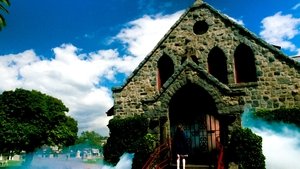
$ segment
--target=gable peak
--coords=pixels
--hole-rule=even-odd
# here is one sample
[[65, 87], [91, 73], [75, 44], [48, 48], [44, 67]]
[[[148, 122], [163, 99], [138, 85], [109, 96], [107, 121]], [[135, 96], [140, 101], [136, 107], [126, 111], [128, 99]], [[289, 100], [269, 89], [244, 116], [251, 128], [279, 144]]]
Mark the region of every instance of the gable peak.
[[194, 6], [201, 5], [203, 2], [203, 0], [195, 0], [194, 5]]

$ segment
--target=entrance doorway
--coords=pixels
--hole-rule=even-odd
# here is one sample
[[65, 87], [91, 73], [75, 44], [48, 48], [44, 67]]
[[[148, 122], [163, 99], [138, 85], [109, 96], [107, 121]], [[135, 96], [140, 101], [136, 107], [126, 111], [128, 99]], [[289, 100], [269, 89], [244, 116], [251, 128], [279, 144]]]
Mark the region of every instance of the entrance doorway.
[[216, 146], [216, 141], [220, 139], [220, 125], [219, 121], [217, 117], [217, 112], [215, 104], [211, 96], [204, 90], [200, 87], [194, 84], [187, 84], [178, 91], [176, 93], [172, 98], [169, 105], [169, 117], [170, 121], [171, 137], [174, 135], [177, 125], [181, 124], [184, 127], [186, 135], [189, 141], [189, 156], [187, 159], [187, 163], [192, 164], [213, 165], [216, 164], [217, 157]]

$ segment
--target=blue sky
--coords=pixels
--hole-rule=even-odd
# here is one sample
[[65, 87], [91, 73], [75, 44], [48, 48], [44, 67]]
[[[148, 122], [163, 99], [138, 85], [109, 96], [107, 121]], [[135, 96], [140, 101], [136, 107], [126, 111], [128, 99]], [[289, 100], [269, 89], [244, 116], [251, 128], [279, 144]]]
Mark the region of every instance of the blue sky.
[[[9, 8], [10, 14], [6, 16], [8, 24], [7, 28], [2, 31], [0, 35], [0, 54], [18, 53], [32, 48], [38, 55], [42, 55], [46, 57], [53, 57], [52, 48], [59, 46], [64, 43], [70, 43], [81, 49], [86, 53], [103, 49], [118, 47], [118, 44], [109, 44], [108, 41], [114, 36], [129, 22], [145, 15], [155, 15], [159, 13], [163, 15], [167, 14], [171, 14], [179, 10], [185, 9], [192, 4], [195, 0], [151, 0], [147, 1], [139, 0], [112, 0], [108, 1], [90, 0], [83, 2], [79, 0], [46, 0], [42, 1], [38, 0], [33, 0], [29, 2], [25, 1], [12, 1], [12, 6]], [[247, 28], [258, 35], [261, 30], [262, 25], [261, 21], [268, 16], [272, 16], [278, 12], [284, 15], [293, 14], [294, 19], [300, 17], [299, 7], [297, 8], [297, 0], [281, 1], [276, 2], [268, 0], [263, 1], [255, 0], [245, 0], [241, 1], [227, 0], [219, 1], [207, 0], [206, 2], [221, 11], [236, 19], [242, 20]], [[287, 53], [291, 55], [296, 53]]]
[[[7, 26], [0, 33], [0, 92], [17, 88], [35, 89], [61, 99], [70, 110], [69, 115], [75, 118], [79, 123], [80, 131], [87, 130], [94, 130], [104, 135], [108, 134], [107, 124], [109, 119], [104, 113], [114, 104], [111, 94], [111, 87], [121, 85], [125, 77], [129, 75], [150, 51], [185, 10], [194, 3], [194, 0], [113, 0], [106, 1], [98, 0], [45, 0], [17, 1], [11, 0], [10, 14], [6, 15]], [[289, 56], [300, 55], [300, 2], [296, 0], [281, 1], [261, 0], [206, 0], [207, 3], [236, 21], [261, 38], [272, 44], [282, 46], [282, 51]]]
[[[39, 90], [59, 98], [70, 108], [70, 115], [77, 119], [81, 130], [95, 130], [106, 133], [108, 132], [106, 127], [107, 119], [104, 113], [113, 104], [110, 90], [112, 86], [119, 86], [138, 64], [151, 50], [169, 28], [189, 6], [193, 4], [195, 0], [151, 0], [147, 1], [141, 0], [112, 0], [108, 1], [90, 0], [84, 2], [77, 0], [33, 0], [31, 1], [11, 1], [10, 14], [6, 15], [7, 27], [0, 32], [0, 76], [1, 82], [0, 91], [8, 90], [20, 87]], [[239, 1], [229, 0], [220, 1], [206, 0], [210, 5], [235, 20], [260, 37], [273, 44], [283, 46], [283, 52], [290, 56], [295, 55], [300, 55], [300, 3], [295, 0], [273, 2], [269, 0], [261, 1], [256, 0], [252, 1], [248, 0]]]

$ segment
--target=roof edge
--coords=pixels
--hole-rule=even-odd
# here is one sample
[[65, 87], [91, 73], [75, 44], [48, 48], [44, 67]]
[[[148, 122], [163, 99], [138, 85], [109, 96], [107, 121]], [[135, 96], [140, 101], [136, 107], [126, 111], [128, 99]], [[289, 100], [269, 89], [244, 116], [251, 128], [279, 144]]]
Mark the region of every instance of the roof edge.
[[125, 81], [123, 85], [117, 87], [113, 87], [112, 90], [114, 92], [120, 92], [131, 80], [142, 67], [149, 59], [153, 54], [167, 38], [172, 32], [180, 23], [187, 14], [192, 10], [203, 6], [208, 8], [222, 18], [229, 22], [238, 29], [239, 29], [241, 35], [246, 36], [252, 38], [260, 44], [274, 52], [275, 57], [286, 62], [294, 65], [300, 69], [300, 62], [298, 62], [285, 54], [280, 50], [275, 47], [253, 33], [249, 30], [234, 21], [227, 16], [221, 13], [216, 9], [201, 0], [196, 0], [196, 2], [190, 7], [186, 9], [186, 10], [174, 24], [155, 46], [151, 51], [128, 77]]

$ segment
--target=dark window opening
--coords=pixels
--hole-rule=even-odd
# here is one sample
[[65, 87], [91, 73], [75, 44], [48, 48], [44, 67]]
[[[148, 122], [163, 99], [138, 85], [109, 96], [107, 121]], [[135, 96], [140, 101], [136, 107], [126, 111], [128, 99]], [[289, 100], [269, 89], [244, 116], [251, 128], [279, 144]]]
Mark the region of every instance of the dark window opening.
[[199, 35], [203, 34], [207, 32], [209, 27], [207, 23], [204, 21], [198, 21], [194, 24], [193, 29], [194, 33], [198, 35]]
[[165, 55], [164, 55], [159, 59], [158, 64], [158, 73], [157, 84], [158, 88], [161, 88], [164, 83], [170, 78], [168, 77], [171, 77], [174, 72], [174, 66], [173, 62], [169, 56]]
[[187, 58], [188, 57], [182, 57], [181, 60], [181, 64], [185, 63], [184, 62]]
[[228, 84], [228, 78], [227, 63], [227, 59], [225, 55], [221, 49], [217, 47], [214, 47], [210, 52], [208, 58], [208, 67], [209, 73], [213, 75], [215, 77], [221, 82], [225, 84]]
[[234, 55], [235, 76], [236, 83], [251, 82], [253, 82], [257, 81], [256, 71], [254, 54], [253, 53], [252, 49], [248, 46], [244, 44], [240, 44], [236, 49]]
[[195, 55], [191, 55], [191, 57], [194, 63], [196, 63], [198, 66], [199, 62], [198, 59]]

